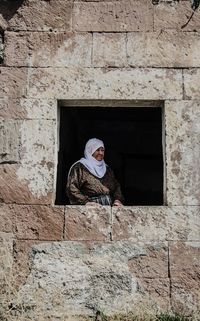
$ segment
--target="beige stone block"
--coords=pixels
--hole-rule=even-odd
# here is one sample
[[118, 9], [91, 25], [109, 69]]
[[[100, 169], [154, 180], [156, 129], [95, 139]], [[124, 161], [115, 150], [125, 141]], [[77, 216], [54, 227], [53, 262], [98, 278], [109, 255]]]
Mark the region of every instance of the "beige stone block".
[[12, 232], [16, 239], [37, 240], [61, 240], [63, 237], [64, 215], [64, 207], [60, 206], [56, 206], [30, 205], [18, 205], [14, 204], [12, 205], [5, 204], [0, 206], [0, 213], [1, 231], [8, 233]]
[[200, 305], [199, 297], [200, 279], [199, 270], [200, 272], [200, 242], [188, 242], [184, 243], [178, 242], [170, 244], [170, 268], [171, 278], [172, 308], [179, 313], [183, 313], [199, 317]]
[[139, 278], [168, 278], [168, 244], [166, 243], [164, 244], [160, 243], [160, 244], [156, 243], [154, 246], [154, 244], [146, 245], [146, 252], [145, 254], [141, 256], [135, 257], [129, 259], [128, 264], [130, 271]]
[[19, 99], [15, 99], [9, 98], [11, 99], [0, 99], [0, 118], [12, 120], [10, 119], [17, 119], [21, 120], [28, 119], [42, 119], [55, 120], [57, 116], [57, 101], [52, 99], [27, 99], [23, 98]]
[[199, 67], [200, 65], [199, 55], [200, 49], [200, 34], [196, 32], [184, 32], [173, 30], [163, 30], [162, 32], [158, 31], [153, 33], [141, 33], [136, 32], [127, 34], [127, 46], [128, 64], [134, 67]]
[[112, 235], [113, 240], [128, 239], [134, 240], [135, 242], [142, 241], [158, 240], [162, 241], [167, 240], [200, 240], [200, 229], [199, 214], [200, 208], [192, 206], [188, 207], [174, 206], [175, 207], [155, 206], [148, 207], [143, 206], [141, 207], [133, 207], [113, 208], [112, 211], [113, 218]]
[[68, 0], [65, 1], [61, 0], [48, 1], [36, 0], [29, 0], [24, 2], [12, 17], [9, 21], [9, 29], [11, 30], [46, 31], [57, 30], [61, 31], [70, 30], [71, 26], [72, 1]]
[[42, 98], [73, 99], [144, 99], [156, 100], [169, 99], [182, 99], [183, 94], [182, 81], [182, 74], [180, 70], [168, 69], [111, 69], [89, 68], [54, 68], [38, 68], [30, 70], [29, 85], [27, 92], [27, 98]]
[[126, 34], [122, 33], [94, 33], [93, 36], [93, 66], [98, 67], [122, 67], [127, 65], [126, 50]]
[[183, 70], [184, 83], [185, 99], [199, 99], [200, 97], [199, 87], [200, 75], [200, 69], [189, 69], [187, 70]]
[[31, 70], [31, 74], [30, 74], [28, 91], [27, 96], [31, 98], [43, 98], [47, 99], [51, 98], [58, 99], [98, 99], [98, 87], [96, 83], [96, 78], [101, 71], [96, 70], [92, 68], [36, 68]]
[[0, 30], [6, 30], [8, 26], [8, 24], [6, 20], [4, 18], [2, 14], [0, 14]]
[[200, 163], [200, 152], [199, 148], [200, 136], [200, 113], [199, 108], [200, 106], [198, 101], [168, 101], [165, 105], [165, 115], [166, 137], [166, 160], [167, 164], [166, 169], [167, 199], [167, 204], [178, 205], [200, 205], [200, 175], [199, 171]]
[[111, 226], [111, 207], [107, 206], [99, 206], [95, 207], [87, 206], [66, 206], [65, 211], [65, 239], [70, 240], [96, 240], [100, 241], [105, 240], [110, 240]]
[[[129, 259], [137, 258], [146, 253], [146, 245], [142, 244], [122, 242], [109, 243], [101, 242], [90, 243], [69, 241], [67, 242], [51, 242], [35, 245], [32, 247], [32, 268], [26, 281], [20, 288], [19, 294], [23, 304], [26, 318], [26, 310], [32, 320], [37, 320], [42, 311], [46, 311], [45, 316], [51, 318], [52, 315], [57, 318], [61, 316], [70, 319], [82, 316], [89, 317], [94, 317], [97, 310], [102, 311], [109, 315], [123, 313], [136, 312], [138, 306], [145, 306], [145, 310], [150, 307], [156, 311], [164, 304], [166, 304], [167, 280], [156, 280], [155, 284], [159, 285], [159, 291], [164, 297], [160, 296], [159, 301], [153, 289], [151, 296], [147, 280], [138, 279], [130, 270], [128, 266]], [[27, 311], [27, 306], [32, 307]]]
[[[28, 181], [28, 176], [27, 179], [19, 177], [18, 172], [20, 168], [19, 164], [4, 164], [0, 166], [0, 198], [1, 202], [10, 203], [34, 204], [52, 204], [54, 197], [52, 189], [46, 193], [48, 194], [38, 196], [38, 195], [33, 193], [29, 184], [32, 183]], [[34, 166], [35, 171], [38, 175], [42, 176], [41, 167]], [[37, 177], [36, 176], [34, 180], [36, 185], [37, 183]]]
[[182, 99], [182, 76], [180, 70], [158, 69], [141, 69], [123, 69], [119, 70], [115, 69], [111, 69], [103, 70], [96, 79], [98, 83], [99, 91], [99, 99], [148, 99], [152, 100], [167, 99]]
[[[179, 1], [181, 2], [176, 1], [176, 2], [167, 1], [163, 2], [162, 0], [158, 5], [154, 7], [154, 30], [172, 29], [176, 29], [180, 30], [182, 29], [180, 28], [186, 24], [190, 16], [192, 15], [193, 11], [191, 8], [191, 2], [189, 1]], [[188, 24], [182, 30], [187, 31], [194, 31], [199, 30], [200, 24], [200, 12], [197, 10]]]
[[0, 79], [1, 77], [0, 86], [0, 98], [8, 98], [6, 97], [16, 98], [20, 97], [26, 94], [27, 78], [27, 69], [23, 68], [14, 68], [0, 67]]
[[[35, 245], [40, 243], [42, 241], [34, 240], [26, 240], [22, 239], [24, 240], [16, 240], [14, 241], [13, 252], [13, 256], [14, 260], [13, 265], [14, 269], [13, 270], [13, 281], [17, 294], [17, 289], [23, 284], [25, 284], [31, 269], [32, 265], [32, 259], [34, 255], [32, 251], [32, 247]], [[19, 300], [20, 302], [20, 297]]]
[[39, 240], [61, 240], [63, 237], [64, 213], [64, 207], [60, 206], [52, 207], [53, 206], [31, 205], [3, 205], [2, 211], [6, 212], [8, 216], [12, 222], [12, 229], [13, 233], [17, 239], [21, 239], [32, 240], [34, 239]]
[[62, 32], [53, 33], [45, 32], [8, 32], [5, 33], [5, 44], [4, 61], [6, 66], [22, 66], [45, 67], [67, 67], [74, 66], [91, 67], [92, 40], [92, 35], [88, 33], [83, 34], [78, 34]]
[[78, 31], [116, 32], [119, 31], [153, 31], [153, 5], [147, 0], [121, 0], [123, 1], [89, 2], [74, 2], [73, 15], [73, 30]]
[[19, 158], [20, 138], [20, 125], [18, 121], [16, 120], [10, 120], [0, 119], [0, 163], [15, 163], [19, 162]]
[[[141, 291], [148, 294], [158, 305], [161, 309], [165, 311], [165, 312], [170, 310], [170, 279], [166, 277], [167, 278], [140, 278], [138, 282]], [[143, 305], [143, 309], [141, 308], [140, 312], [142, 313], [142, 311], [144, 316], [145, 312], [142, 310], [144, 309], [145, 305]], [[148, 311], [147, 314], [148, 316]]]

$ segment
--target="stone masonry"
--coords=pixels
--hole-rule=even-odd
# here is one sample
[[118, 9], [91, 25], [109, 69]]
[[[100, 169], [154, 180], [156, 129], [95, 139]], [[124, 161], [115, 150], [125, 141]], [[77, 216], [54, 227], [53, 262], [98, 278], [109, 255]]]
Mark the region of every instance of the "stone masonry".
[[[185, 28], [181, 28], [188, 20], [192, 12], [190, 0], [171, 1], [161, 0], [158, 5], [153, 5], [151, 0], [20, 0], [16, 1], [4, 0], [0, 3], [0, 207], [0, 281], [2, 285], [0, 292], [0, 318], [10, 321], [70, 321], [93, 320], [98, 311], [108, 315], [134, 313], [139, 315], [164, 311], [172, 311], [195, 317], [200, 314], [200, 115], [200, 11], [197, 10]], [[57, 108], [59, 100], [77, 100], [128, 101], [160, 101], [164, 103], [165, 199], [163, 206], [126, 206], [121, 208], [77, 206], [54, 206], [55, 195], [57, 160]]]

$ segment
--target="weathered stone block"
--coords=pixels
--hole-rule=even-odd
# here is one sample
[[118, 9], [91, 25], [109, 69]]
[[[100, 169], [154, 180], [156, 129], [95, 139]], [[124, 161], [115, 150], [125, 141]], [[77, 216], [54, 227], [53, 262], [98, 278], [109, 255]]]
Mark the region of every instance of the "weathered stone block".
[[72, 1], [68, 0], [65, 1], [61, 0], [54, 0], [53, 2], [49, 1], [35, 0], [26, 0], [21, 6], [14, 15], [9, 21], [9, 29], [12, 30], [43, 31], [59, 30], [61, 31], [70, 30], [71, 26]]
[[148, 99], [152, 100], [167, 99], [182, 99], [182, 76], [180, 70], [158, 69], [134, 69], [120, 70], [117, 69], [113, 70], [106, 70], [102, 71], [97, 78], [99, 90], [99, 99]]
[[199, 87], [200, 75], [200, 69], [189, 69], [183, 71], [184, 81], [185, 99], [199, 99], [200, 97]]
[[88, 33], [82, 34], [67, 33], [61, 32], [57, 33], [39, 32], [5, 32], [5, 48], [4, 59], [5, 65], [9, 66], [50, 67], [48, 66], [57, 67], [69, 67], [74, 66], [91, 67], [92, 40], [92, 35]]
[[93, 36], [93, 66], [98, 67], [110, 67], [108, 66], [115, 67], [123, 67], [127, 65], [126, 50], [126, 34], [118, 33], [94, 33]]
[[125, 0], [121, 1], [92, 2], [75, 2], [73, 10], [73, 29], [77, 31], [97, 31], [101, 32], [106, 31], [106, 32], [121, 31], [149, 31], [153, 30], [153, 5], [149, 1], [145, 0]]
[[166, 149], [167, 165], [166, 169], [167, 189], [167, 203], [174, 205], [200, 205], [200, 174], [199, 170], [200, 166], [199, 148], [200, 136], [200, 119], [199, 102], [191, 101], [172, 101], [170, 102], [166, 102], [165, 107], [166, 141]]
[[27, 69], [23, 68], [14, 68], [0, 67], [0, 75], [1, 79], [0, 86], [0, 98], [8, 98], [6, 97], [16, 98], [20, 97], [26, 94], [27, 78]]
[[32, 70], [30, 77], [30, 81], [28, 91], [28, 97], [35, 98], [46, 98], [69, 99], [93, 99], [98, 98], [98, 87], [95, 81], [98, 76], [98, 71], [96, 71], [97, 75], [95, 73], [95, 69], [91, 68], [38, 68]]
[[[54, 197], [52, 188], [48, 187], [42, 188], [44, 195], [39, 194], [39, 195], [32, 190], [32, 186], [35, 185], [36, 190], [37, 178], [38, 174], [40, 180], [43, 176], [44, 184], [46, 183], [53, 184], [52, 179], [45, 177], [44, 173], [46, 172], [45, 167], [43, 170], [42, 166], [36, 165], [34, 167], [36, 173], [28, 176], [28, 168], [24, 165], [25, 170], [23, 172], [23, 167], [18, 164], [4, 164], [0, 166], [0, 198], [1, 202], [10, 203], [35, 204], [52, 204], [53, 197]], [[31, 183], [30, 177], [31, 175], [32, 179], [34, 174], [34, 180], [35, 184], [33, 182]], [[28, 179], [22, 178], [23, 174], [25, 178], [26, 174]], [[38, 189], [38, 192], [41, 193], [41, 189]], [[31, 167], [30, 163], [28, 167]], [[50, 188], [50, 190], [46, 189]], [[46, 192], [45, 194], [44, 189]]]
[[107, 206], [66, 206], [65, 211], [65, 239], [70, 240], [110, 240], [111, 224], [111, 207]]
[[28, 97], [35, 98], [82, 99], [148, 99], [152, 100], [163, 99], [182, 99], [183, 94], [182, 81], [182, 74], [180, 70], [158, 69], [111, 69], [89, 68], [54, 68], [43, 69], [37, 68], [37, 70], [33, 69], [29, 79], [29, 85], [27, 93]]
[[200, 45], [200, 34], [196, 32], [180, 32], [173, 30], [165, 30], [161, 32], [147, 33], [127, 33], [127, 46], [128, 64], [134, 67], [199, 67], [200, 65], [199, 57]]
[[19, 239], [34, 240], [32, 239], [41, 240], [61, 240], [63, 237], [64, 215], [64, 207], [58, 206], [57, 207], [37, 205], [15, 205], [5, 205], [1, 206], [1, 213], [0, 220], [2, 220], [4, 225], [6, 220], [9, 224], [9, 230], [11, 227], [11, 221], [12, 223], [12, 231], [16, 238]]
[[11, 99], [0, 99], [0, 117], [4, 118], [5, 119], [18, 119], [22, 120], [27, 119], [42, 119], [55, 120], [57, 116], [57, 101], [52, 99], [15, 99], [9, 98]]
[[198, 218], [200, 209], [199, 207], [185, 207], [177, 206], [173, 207], [155, 206], [147, 207], [141, 206], [143, 207], [134, 207], [112, 208], [113, 220], [112, 236], [113, 240], [128, 239], [137, 241], [162, 240], [199, 240], [200, 234], [200, 223]]
[[200, 242], [190, 242], [182, 243], [179, 242], [170, 244], [170, 269], [171, 277], [172, 299], [172, 308], [176, 311], [180, 313], [184, 313], [187, 315], [193, 314], [194, 315], [199, 316], [200, 306], [199, 296], [200, 280]]
[[10, 215], [10, 212], [8, 207], [3, 204], [0, 204], [0, 233], [2, 232], [7, 233], [11, 233], [13, 229], [12, 230], [13, 225], [12, 218]]
[[[177, 29], [181, 30], [181, 27], [185, 25], [187, 22], [193, 11], [191, 8], [191, 2], [189, 1], [182, 1], [178, 2], [178, 1], [174, 2], [168, 1], [161, 1], [154, 9], [154, 30], [173, 29]], [[194, 31], [199, 30], [200, 24], [200, 13], [197, 9], [193, 17], [187, 25], [183, 30], [186, 31]]]
[[[135, 312], [139, 304], [145, 304], [146, 309], [150, 307], [155, 310], [163, 305], [166, 306], [168, 279], [156, 280], [156, 284], [159, 285], [159, 292], [164, 294], [164, 300], [161, 296], [157, 301], [158, 295], [152, 290], [150, 295], [148, 278], [142, 280], [137, 278], [133, 271], [131, 272], [128, 265], [129, 259], [133, 260], [142, 255], [147, 255], [146, 247], [143, 243], [137, 244], [128, 242], [102, 243], [101, 242], [93, 243], [69, 242], [46, 243], [33, 246], [32, 268], [25, 284], [21, 286], [19, 293], [24, 307], [29, 307], [28, 312], [32, 320], [36, 320], [42, 311], [46, 311], [46, 317], [52, 316], [59, 318], [60, 316], [71, 319], [82, 316], [94, 316], [95, 312], [98, 310], [110, 315], [118, 313], [122, 313]], [[24, 309], [26, 314], [27, 309]]]
[[15, 120], [16, 121], [10, 120], [0, 119], [0, 163], [17, 163], [19, 160], [20, 139], [20, 126], [19, 122]]

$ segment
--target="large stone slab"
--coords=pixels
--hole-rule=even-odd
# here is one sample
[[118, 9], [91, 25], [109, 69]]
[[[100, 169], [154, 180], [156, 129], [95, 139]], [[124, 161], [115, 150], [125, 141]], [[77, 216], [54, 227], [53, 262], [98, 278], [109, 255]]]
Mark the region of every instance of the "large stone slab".
[[198, 101], [168, 101], [165, 105], [165, 115], [166, 137], [166, 160], [167, 164], [166, 169], [167, 199], [167, 204], [176, 205], [200, 205], [200, 174], [199, 170], [200, 166], [200, 151], [199, 147], [200, 137], [200, 113], [199, 108], [200, 106]]
[[162, 30], [162, 32], [158, 31], [153, 33], [152, 32], [146, 33], [127, 33], [127, 46], [128, 64], [134, 67], [199, 67], [200, 65], [199, 55], [200, 47], [200, 33], [196, 32], [182, 32], [174, 30]]
[[0, 184], [1, 188], [0, 193], [0, 197], [4, 202], [9, 203], [15, 202], [18, 203], [52, 204], [54, 200], [54, 179], [55, 145], [56, 125], [55, 120], [43, 120], [28, 120], [20, 121], [20, 144], [19, 148], [20, 162], [19, 164], [7, 164], [1, 165], [0, 170], [1, 174], [0, 179]]
[[2, 205], [0, 208], [1, 213], [0, 217], [0, 221], [4, 227], [4, 232], [8, 228], [5, 223], [7, 220], [10, 229], [12, 225], [12, 232], [17, 239], [35, 240], [59, 240], [63, 239], [64, 217], [64, 207], [58, 206], [54, 207], [50, 206], [30, 205]]
[[20, 124], [18, 121], [14, 120], [9, 120], [1, 119], [0, 117], [0, 163], [15, 163], [19, 162], [20, 156], [19, 157], [20, 151]]
[[27, 78], [27, 69], [25, 68], [14, 68], [0, 67], [0, 75], [1, 79], [0, 86], [0, 98], [8, 98], [6, 97], [16, 98], [20, 97], [26, 94]]
[[65, 206], [65, 239], [70, 240], [100, 240], [98, 241], [105, 240], [110, 240], [111, 226], [111, 206], [102, 206]]
[[59, 30], [61, 31], [70, 30], [71, 26], [72, 1], [68, 0], [65, 1], [61, 0], [54, 0], [53, 2], [49, 1], [35, 0], [28, 0], [24, 2], [9, 21], [9, 29], [12, 30], [45, 31]]
[[[94, 316], [97, 311], [102, 311], [106, 314], [126, 313], [137, 311], [139, 305], [145, 304], [146, 309], [151, 308], [155, 310], [163, 304], [166, 306], [166, 300], [169, 300], [169, 282], [168, 278], [163, 278], [155, 279], [155, 272], [147, 273], [152, 277], [141, 279], [137, 277], [134, 271], [129, 268], [129, 260], [138, 260], [138, 258], [149, 255], [148, 249], [150, 245], [152, 250], [158, 253], [159, 250], [167, 255], [167, 249], [165, 244], [151, 244], [145, 245], [142, 243], [125, 242], [107, 243], [83, 243], [66, 241], [68, 242], [46, 243], [38, 245], [34, 245], [32, 249], [32, 266], [31, 271], [24, 285], [22, 285], [18, 293], [21, 297], [25, 313], [27, 310], [32, 320], [38, 320], [38, 316], [45, 311], [45, 316], [51, 318], [56, 318], [61, 320], [61, 317], [80, 320], [81, 316]], [[151, 280], [155, 280], [160, 292], [164, 294], [159, 300], [155, 290], [149, 290]]]
[[[155, 6], [154, 9], [154, 30], [175, 29], [181, 30], [181, 28], [183, 26], [187, 23], [190, 16], [192, 15], [193, 11], [191, 8], [191, 1], [187, 0], [188, 1], [160, 1], [159, 5]], [[200, 24], [200, 12], [197, 10], [188, 24], [182, 30], [185, 31], [194, 31], [199, 30]]]
[[166, 240], [200, 240], [200, 223], [199, 219], [200, 207], [184, 207], [178, 206], [170, 207], [162, 206], [138, 207], [134, 207], [112, 208], [113, 221], [112, 230], [112, 236], [113, 240], [130, 239], [135, 241]]
[[199, 100], [200, 96], [199, 87], [198, 85], [200, 80], [200, 69], [185, 69], [187, 70], [183, 70], [184, 84], [185, 95], [185, 99], [194, 100], [194, 99]]
[[15, 99], [9, 98], [11, 99], [0, 99], [0, 118], [7, 119], [18, 119], [22, 120], [27, 119], [42, 119], [55, 120], [57, 116], [57, 101], [53, 99], [27, 99], [23, 98], [19, 99]]
[[94, 33], [93, 36], [93, 66], [98, 67], [122, 67], [127, 66], [126, 47], [126, 34], [124, 33]]
[[200, 242], [188, 242], [184, 243], [178, 242], [170, 244], [170, 270], [171, 278], [172, 300], [172, 306], [175, 311], [188, 315], [192, 314], [199, 317], [200, 307], [199, 295], [200, 281]]
[[[38, 197], [38, 195], [33, 193], [29, 185], [29, 181], [25, 179], [19, 177], [18, 172], [21, 168], [19, 164], [4, 164], [0, 166], [0, 198], [1, 202], [10, 203], [34, 204], [52, 204], [53, 195], [51, 191], [46, 194]], [[35, 165], [35, 170], [38, 175], [42, 175], [41, 171], [40, 173], [41, 168], [37, 168]]]
[[7, 31], [5, 34], [5, 42], [4, 61], [5, 65], [9, 66], [50, 67], [48, 66], [57, 67], [70, 67], [74, 66], [91, 67], [92, 42], [92, 35], [89, 33], [83, 33], [79, 34], [60, 32], [56, 33], [42, 32], [13, 32]]
[[153, 30], [153, 5], [147, 0], [125, 0], [121, 1], [82, 2], [74, 1], [73, 16], [73, 30], [78, 31], [97, 31], [101, 32], [106, 31], [114, 32], [119, 31], [149, 31]]
[[37, 70], [33, 69], [30, 74], [28, 91], [27, 96], [33, 98], [47, 98], [70, 99], [144, 99], [156, 100], [169, 99], [182, 99], [183, 94], [182, 81], [182, 74], [180, 70], [168, 69], [112, 69], [88, 68], [68, 68], [62, 69], [58, 68], [52, 69], [54, 68], [43, 69], [37, 68]]

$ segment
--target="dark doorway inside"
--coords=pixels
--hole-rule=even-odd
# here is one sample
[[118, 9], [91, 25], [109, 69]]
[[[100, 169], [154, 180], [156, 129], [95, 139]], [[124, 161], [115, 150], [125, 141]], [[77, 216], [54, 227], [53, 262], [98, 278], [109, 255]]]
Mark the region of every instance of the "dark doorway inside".
[[163, 170], [162, 126], [162, 107], [96, 107], [92, 106], [88, 107], [74, 107], [60, 107], [60, 122], [59, 145], [58, 160], [57, 177], [56, 204], [69, 204], [65, 191], [68, 171], [72, 164], [83, 156], [85, 144], [88, 139], [95, 137], [104, 141], [106, 151], [105, 154], [105, 161], [113, 170], [121, 185], [123, 194], [125, 198], [125, 205], [163, 205], [163, 181], [164, 177]]

